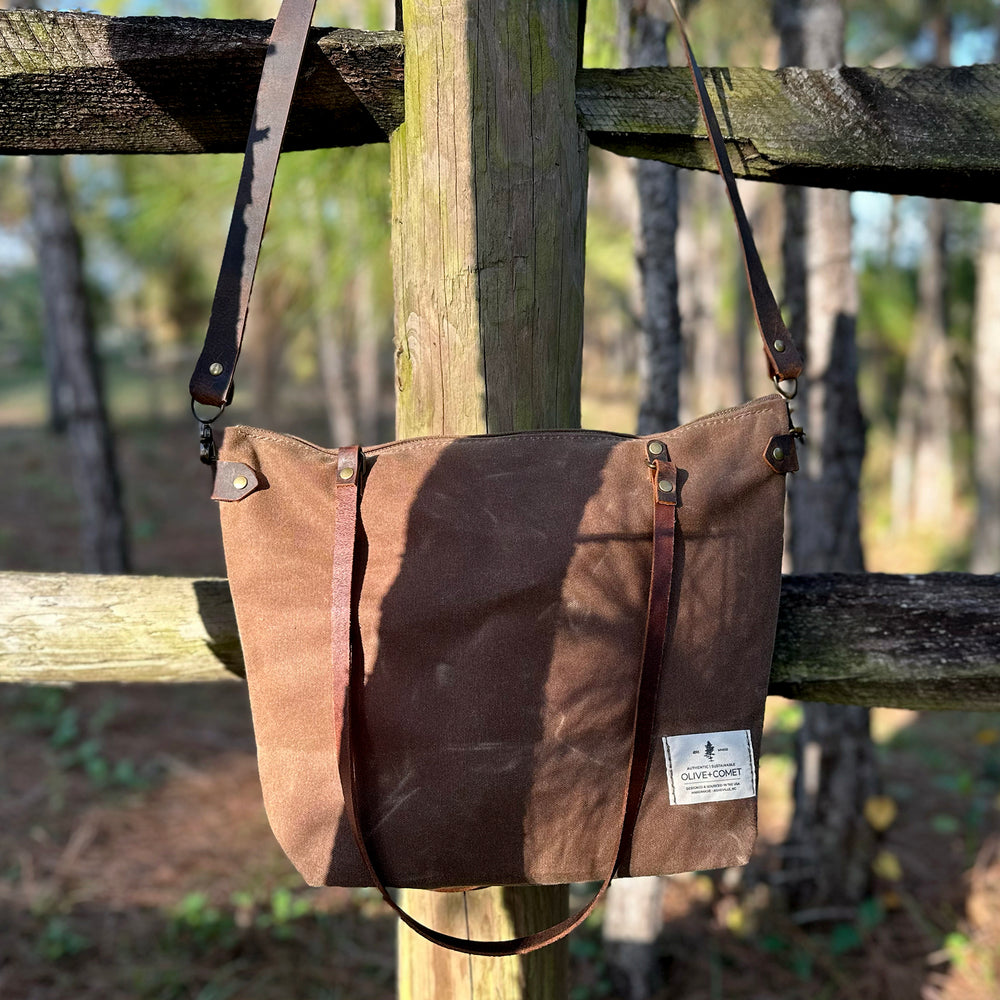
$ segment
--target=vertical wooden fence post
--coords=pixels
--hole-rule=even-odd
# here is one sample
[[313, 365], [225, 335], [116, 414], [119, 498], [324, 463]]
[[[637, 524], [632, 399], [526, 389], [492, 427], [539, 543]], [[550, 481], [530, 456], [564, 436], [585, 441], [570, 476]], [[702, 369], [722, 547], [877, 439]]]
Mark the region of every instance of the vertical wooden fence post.
[[[402, 0], [405, 43], [405, 122], [392, 137], [393, 245], [396, 321], [397, 435], [493, 433], [536, 428], [578, 426], [588, 140], [578, 125], [575, 104], [579, 5], [562, 0]], [[567, 949], [561, 944], [522, 959], [469, 958], [436, 948], [400, 926], [399, 995], [402, 1000], [487, 997], [503, 1000], [562, 1000], [566, 994]], [[566, 915], [566, 886], [445, 894], [408, 891], [403, 902], [418, 918], [459, 936], [506, 937], [535, 929]]]

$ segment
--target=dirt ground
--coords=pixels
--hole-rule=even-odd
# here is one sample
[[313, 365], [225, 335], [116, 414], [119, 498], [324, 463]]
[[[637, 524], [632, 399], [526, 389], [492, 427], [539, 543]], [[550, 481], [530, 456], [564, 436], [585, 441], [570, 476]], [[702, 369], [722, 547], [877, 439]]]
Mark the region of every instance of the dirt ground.
[[[0, 996], [1, 1000], [352, 998], [393, 998], [395, 921], [370, 890], [305, 889], [271, 837], [261, 803], [246, 694], [241, 685], [168, 686], [0, 687]], [[680, 876], [667, 881], [662, 956], [663, 1000], [841, 1000], [984, 1000], [1000, 996], [1000, 719], [989, 714], [873, 713], [886, 799], [873, 810], [873, 822], [886, 826], [871, 896], [858, 911], [829, 923], [801, 925], [781, 905], [778, 850], [788, 819], [795, 704], [772, 700], [761, 770], [761, 838], [750, 870]], [[136, 423], [119, 435], [138, 573], [225, 575], [205, 471], [196, 463], [194, 429], [181, 421], [166, 425]], [[60, 460], [64, 445], [32, 425], [0, 428], [0, 453], [9, 487], [0, 492], [0, 568], [21, 570], [76, 570], [74, 497]], [[615, 996], [601, 955], [599, 916], [571, 938], [573, 1000]]]

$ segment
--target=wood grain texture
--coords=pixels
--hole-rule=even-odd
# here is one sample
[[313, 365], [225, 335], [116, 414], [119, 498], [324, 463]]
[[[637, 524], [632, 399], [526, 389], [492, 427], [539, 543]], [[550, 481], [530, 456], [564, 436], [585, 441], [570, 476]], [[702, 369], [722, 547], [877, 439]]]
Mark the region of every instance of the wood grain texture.
[[770, 692], [804, 700], [845, 704], [930, 709], [996, 710], [1000, 705], [1000, 576], [953, 573], [906, 575], [826, 573], [784, 577]]
[[0, 573], [0, 681], [48, 684], [111, 681], [148, 682], [190, 682], [240, 679], [244, 676], [243, 659], [227, 580], [132, 576], [14, 573]]
[[[705, 70], [706, 80], [737, 176], [790, 184], [989, 201], [998, 200], [996, 159], [993, 138], [1000, 123], [1000, 66], [979, 66], [909, 69], [839, 68], [810, 70], [794, 67], [777, 70], [722, 68]], [[581, 75], [577, 93], [578, 111], [593, 144], [622, 154], [663, 160], [695, 169], [713, 169], [711, 152], [704, 134], [686, 69], [591, 70]]]
[[[770, 692], [804, 700], [921, 709], [1000, 710], [1000, 575], [944, 573], [912, 576], [876, 574], [819, 574], [784, 577]], [[55, 684], [101, 681], [124, 682], [196, 682], [240, 679], [244, 668], [227, 580], [217, 579], [18, 573], [0, 573], [0, 682]]]
[[[267, 22], [172, 18], [109, 18], [89, 13], [0, 12], [0, 153], [65, 152], [242, 152], [269, 26]], [[994, 136], [1000, 126], [1000, 65], [910, 69], [839, 68], [830, 70], [717, 68], [705, 71], [736, 173], [741, 176], [787, 183], [987, 201], [999, 199]], [[404, 118], [402, 34], [316, 28], [284, 145], [288, 149], [354, 145], [385, 140]], [[576, 108], [579, 122], [594, 144], [626, 155], [665, 160], [688, 168], [713, 169], [686, 68], [650, 68], [626, 70], [582, 70], [577, 79]]]
[[[50, 152], [135, 153], [243, 152], [271, 22], [182, 18], [110, 18], [93, 14], [20, 10], [0, 13], [0, 153]], [[328, 29], [313, 29], [283, 148], [294, 149], [355, 145], [387, 140], [387, 131], [402, 118], [402, 41], [399, 33]]]
[[405, 69], [405, 122], [392, 134], [393, 258], [396, 316], [397, 436], [476, 433], [579, 426], [587, 160], [587, 141], [575, 117], [576, 7], [573, 3], [517, 5], [502, 2], [477, 5], [414, 3], [403, 8], [409, 57]]
[[[568, 992], [568, 950], [563, 943], [517, 958], [493, 959], [452, 954], [416, 937], [401, 926], [398, 953], [398, 1000], [437, 1000], [441, 998], [487, 997], [491, 1000], [564, 1000]], [[416, 890], [405, 891], [406, 907], [421, 921], [459, 937], [499, 940], [556, 923], [566, 915], [568, 907], [568, 886], [534, 886], [530, 887], [492, 887], [463, 892], [436, 893]]]

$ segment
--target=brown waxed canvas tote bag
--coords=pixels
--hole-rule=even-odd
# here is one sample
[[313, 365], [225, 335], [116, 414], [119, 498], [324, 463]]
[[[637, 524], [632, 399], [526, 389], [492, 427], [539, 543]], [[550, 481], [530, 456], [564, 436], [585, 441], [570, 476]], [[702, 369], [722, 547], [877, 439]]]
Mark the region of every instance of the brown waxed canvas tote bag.
[[[241, 426], [227, 428], [217, 455], [208, 422], [202, 422], [203, 457], [214, 463], [227, 566], [245, 658], [263, 793], [270, 823], [284, 850], [310, 885], [376, 886], [407, 923], [440, 944], [479, 954], [511, 954], [542, 946], [572, 930], [594, 905], [555, 927], [510, 942], [469, 942], [432, 931], [400, 911], [385, 888], [568, 883], [744, 864], [756, 838], [757, 761], [780, 589], [785, 474], [798, 467], [786, 399], [778, 393], [650, 437], [573, 430], [405, 440], [362, 448], [324, 449], [285, 434]], [[222, 407], [228, 402], [282, 134], [313, 10], [312, 0], [285, 0], [274, 27], [209, 331], [191, 385], [193, 402]], [[700, 73], [692, 60], [692, 76], [736, 216], [758, 321], [776, 385], [799, 374], [801, 365], [763, 274]]]

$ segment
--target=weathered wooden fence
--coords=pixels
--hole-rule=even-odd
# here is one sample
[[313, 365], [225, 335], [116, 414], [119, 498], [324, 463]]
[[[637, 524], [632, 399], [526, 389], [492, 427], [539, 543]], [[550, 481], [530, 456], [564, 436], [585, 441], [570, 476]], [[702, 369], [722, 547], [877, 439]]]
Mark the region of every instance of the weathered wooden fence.
[[[578, 8], [561, 0], [526, 0], [511, 12], [500, 0], [452, 0], [446, 5], [403, 0], [403, 32], [317, 31], [307, 55], [286, 141], [288, 149], [391, 142], [400, 434], [497, 432], [578, 423], [587, 144], [705, 170], [713, 166], [685, 69], [577, 70]], [[0, 153], [242, 151], [269, 28], [260, 23], [19, 11], [0, 15]], [[710, 88], [738, 175], [774, 181], [980, 200], [996, 200], [999, 67], [957, 69], [804, 71], [712, 70]], [[956, 575], [804, 577], [785, 580], [772, 691], [808, 699], [921, 708], [1000, 708], [1000, 578]], [[225, 581], [20, 574], [0, 575], [0, 680], [30, 682], [223, 680], [238, 674], [242, 660]], [[479, 996], [557, 998], [565, 996], [565, 949], [559, 946], [520, 960], [457, 959], [405, 934], [400, 937], [400, 997]], [[471, 893], [471, 934], [502, 935], [566, 910], [564, 889]], [[454, 898], [426, 893], [408, 900], [417, 913], [448, 930]]]
[[[917, 709], [1000, 710], [1000, 577], [953, 573], [923, 575], [835, 574], [784, 577], [770, 693], [803, 700]], [[103, 682], [184, 683], [242, 680], [243, 661], [228, 584], [224, 579], [208, 579], [0, 572], [0, 682], [51, 684]]]
[[[269, 29], [265, 22], [178, 18], [108, 18], [93, 13], [0, 12], [0, 153], [165, 153], [242, 152]], [[832, 70], [721, 68], [705, 71], [737, 175], [786, 183], [985, 201], [1000, 199], [995, 137], [1000, 126], [1000, 65], [913, 69], [848, 67]], [[320, 33], [308, 51], [285, 145], [288, 150], [385, 142], [403, 121], [404, 32], [331, 29]], [[630, 156], [660, 159], [685, 167], [715, 169], [685, 67], [617, 70], [585, 69], [576, 74], [574, 107], [591, 144]]]

